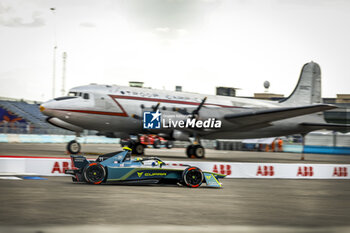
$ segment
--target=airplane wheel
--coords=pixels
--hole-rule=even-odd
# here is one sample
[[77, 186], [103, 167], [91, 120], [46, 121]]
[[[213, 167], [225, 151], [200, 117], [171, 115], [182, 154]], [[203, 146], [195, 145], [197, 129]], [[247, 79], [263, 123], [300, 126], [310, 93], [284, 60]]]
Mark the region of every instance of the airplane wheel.
[[204, 158], [205, 154], [205, 150], [203, 146], [199, 145], [194, 145], [192, 151], [193, 149], [193, 153], [196, 158]]
[[205, 154], [205, 150], [203, 146], [199, 145], [189, 145], [187, 148], [186, 153], [189, 158], [204, 158]]
[[84, 170], [84, 177], [87, 182], [93, 184], [99, 184], [103, 182], [106, 177], [106, 171], [103, 165], [102, 165], [98, 163], [90, 163]]
[[183, 172], [182, 177], [182, 182], [187, 186], [192, 188], [196, 188], [200, 186], [202, 184], [203, 180], [203, 174], [201, 170], [199, 168], [195, 167], [189, 167]]
[[192, 158], [193, 154], [193, 145], [189, 145], [186, 150], [186, 153], [189, 158]]
[[137, 155], [141, 155], [144, 154], [144, 145], [139, 142], [138, 142], [134, 144], [132, 149], [132, 153]]
[[67, 151], [71, 154], [76, 154], [80, 153], [81, 147], [79, 143], [75, 140], [70, 141], [67, 145]]

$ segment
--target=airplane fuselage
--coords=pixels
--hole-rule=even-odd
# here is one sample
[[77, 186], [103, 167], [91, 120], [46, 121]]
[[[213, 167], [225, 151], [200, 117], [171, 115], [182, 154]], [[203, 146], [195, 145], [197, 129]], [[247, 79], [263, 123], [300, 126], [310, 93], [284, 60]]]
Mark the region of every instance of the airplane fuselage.
[[[199, 116], [202, 119], [214, 118], [222, 121], [221, 131], [211, 130], [198, 131], [195, 133], [203, 138], [223, 139], [246, 138], [254, 138], [286, 135], [290, 134], [299, 133], [302, 129], [298, 125], [304, 118], [296, 117], [289, 119], [274, 122], [263, 127], [239, 128], [223, 118], [225, 114], [244, 112], [248, 110], [269, 109], [282, 106], [279, 102], [233, 97], [218, 96], [142, 88], [137, 88], [113, 85], [87, 85], [73, 88], [69, 92], [70, 96], [57, 98], [47, 102], [42, 105], [45, 110], [42, 112], [49, 117], [54, 117], [83, 129], [96, 130], [103, 134], [113, 133], [117, 136], [144, 133], [157, 133], [172, 134], [174, 130], [173, 127], [154, 130], [144, 130], [142, 124], [143, 111], [151, 110], [159, 103], [159, 111], [165, 113], [174, 113], [179, 114], [180, 111], [191, 112], [198, 107], [204, 98], [207, 97]], [[322, 119], [313, 115], [306, 115], [313, 121], [322, 121]], [[191, 135], [191, 130], [189, 130], [189, 135]]]

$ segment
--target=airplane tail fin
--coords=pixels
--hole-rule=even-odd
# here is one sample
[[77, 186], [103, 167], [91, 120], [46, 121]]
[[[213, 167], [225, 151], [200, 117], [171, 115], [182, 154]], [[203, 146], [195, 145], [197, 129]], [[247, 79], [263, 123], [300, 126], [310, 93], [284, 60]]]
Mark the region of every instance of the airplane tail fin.
[[297, 85], [291, 95], [285, 99], [279, 102], [287, 105], [308, 105], [316, 103], [322, 103], [321, 92], [321, 72], [320, 67], [317, 63], [311, 62], [304, 65], [301, 72]]

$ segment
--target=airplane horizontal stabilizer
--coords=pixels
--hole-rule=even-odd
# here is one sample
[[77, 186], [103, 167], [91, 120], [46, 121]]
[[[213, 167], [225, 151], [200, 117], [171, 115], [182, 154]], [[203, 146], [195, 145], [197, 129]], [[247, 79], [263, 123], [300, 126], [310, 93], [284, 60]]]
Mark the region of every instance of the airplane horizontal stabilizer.
[[340, 124], [322, 123], [310, 123], [304, 122], [306, 123], [301, 123], [302, 126], [310, 128], [312, 131], [315, 130], [323, 129], [330, 130], [338, 131], [343, 132], [349, 132], [350, 130], [350, 124]]
[[315, 105], [312, 105], [296, 107], [285, 107], [269, 109], [253, 110], [241, 113], [231, 114], [226, 115], [224, 118], [234, 124], [241, 126], [253, 125], [258, 124], [266, 123], [295, 117], [332, 109], [337, 108], [336, 106], [323, 104], [319, 104]]

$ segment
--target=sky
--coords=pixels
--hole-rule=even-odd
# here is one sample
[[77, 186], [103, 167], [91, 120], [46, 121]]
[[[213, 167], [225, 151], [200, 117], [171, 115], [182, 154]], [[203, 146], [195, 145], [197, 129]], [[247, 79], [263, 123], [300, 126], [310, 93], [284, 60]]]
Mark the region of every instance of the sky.
[[321, 66], [322, 76], [322, 97], [334, 97], [338, 94], [350, 93], [350, 1], [340, 0], [166, 0], [0, 0], [0, 96], [5, 97], [44, 101], [52, 98], [52, 87], [54, 47], [56, 43], [56, 89], [55, 96], [61, 96], [63, 61], [63, 53], [67, 52], [66, 69], [66, 91], [70, 88], [91, 83], [127, 85], [129, 81], [143, 81], [145, 86], [159, 89], [174, 90], [176, 85], [182, 86], [184, 91], [209, 94], [215, 94], [216, 85], [240, 88], [236, 93], [241, 96], [251, 96], [255, 93], [264, 91], [263, 83], [267, 80], [271, 83], [269, 92], [288, 96], [293, 90], [298, 80], [301, 69], [304, 64], [311, 61], [317, 62]]

